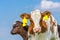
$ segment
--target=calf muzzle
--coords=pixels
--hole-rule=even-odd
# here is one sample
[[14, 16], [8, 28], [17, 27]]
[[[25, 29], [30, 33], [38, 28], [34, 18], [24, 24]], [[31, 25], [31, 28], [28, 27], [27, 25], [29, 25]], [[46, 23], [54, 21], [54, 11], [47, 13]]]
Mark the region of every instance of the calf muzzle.
[[39, 27], [35, 28], [33, 28], [33, 32], [38, 33], [36, 32], [41, 32], [41, 28]]

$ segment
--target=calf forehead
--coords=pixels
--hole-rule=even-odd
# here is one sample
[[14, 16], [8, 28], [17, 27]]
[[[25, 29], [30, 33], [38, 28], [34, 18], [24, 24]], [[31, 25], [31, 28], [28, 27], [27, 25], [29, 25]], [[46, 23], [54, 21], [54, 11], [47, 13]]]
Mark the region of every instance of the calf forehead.
[[35, 10], [31, 12], [31, 17], [34, 23], [34, 25], [35, 27], [39, 25], [39, 22], [41, 18], [41, 15], [39, 10]]
[[34, 19], [38, 19], [36, 18], [40, 19], [41, 17], [41, 15], [40, 12], [41, 14], [40, 10], [35, 10], [31, 12], [31, 18]]

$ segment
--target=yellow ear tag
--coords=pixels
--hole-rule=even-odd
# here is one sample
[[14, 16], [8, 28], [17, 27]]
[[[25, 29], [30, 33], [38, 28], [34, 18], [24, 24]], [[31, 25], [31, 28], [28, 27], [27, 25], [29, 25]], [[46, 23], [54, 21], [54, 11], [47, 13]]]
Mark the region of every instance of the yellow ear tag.
[[48, 15], [45, 15], [43, 18], [43, 20], [46, 20], [44, 21], [48, 20], [49, 16], [48, 18]]
[[27, 24], [28, 21], [25, 16], [22, 20], [22, 24], [23, 22], [22, 26], [25, 27]]

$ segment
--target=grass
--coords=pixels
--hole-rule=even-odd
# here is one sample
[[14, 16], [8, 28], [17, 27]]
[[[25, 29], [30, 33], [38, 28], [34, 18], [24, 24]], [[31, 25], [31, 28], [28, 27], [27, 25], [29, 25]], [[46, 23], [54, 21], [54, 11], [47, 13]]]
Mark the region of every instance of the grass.
[[55, 40], [55, 38], [51, 38], [51, 40]]

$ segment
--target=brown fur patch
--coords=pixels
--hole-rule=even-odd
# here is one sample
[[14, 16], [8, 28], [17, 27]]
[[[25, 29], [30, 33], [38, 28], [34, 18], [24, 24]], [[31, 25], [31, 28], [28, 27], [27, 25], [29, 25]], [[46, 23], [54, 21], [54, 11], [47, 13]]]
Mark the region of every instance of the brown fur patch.
[[34, 34], [33, 30], [34, 26], [34, 23], [31, 17], [31, 14], [29, 20], [30, 20], [30, 24], [28, 30], [28, 31], [30, 34]]
[[[43, 14], [41, 14], [41, 18], [40, 22], [39, 22], [41, 27], [41, 31], [42, 33], [46, 32], [47, 28], [46, 22], [44, 21], [43, 20]], [[44, 15], [45, 15], [45, 14], [44, 13]]]

